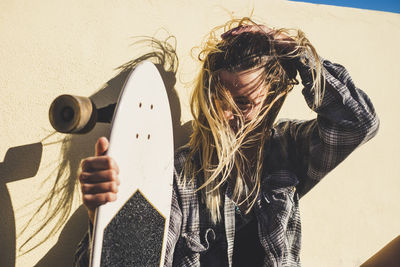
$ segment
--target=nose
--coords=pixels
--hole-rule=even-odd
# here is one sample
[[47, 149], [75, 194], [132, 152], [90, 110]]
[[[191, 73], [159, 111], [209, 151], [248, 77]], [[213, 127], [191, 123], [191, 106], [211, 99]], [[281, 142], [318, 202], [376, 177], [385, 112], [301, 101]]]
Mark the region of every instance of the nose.
[[224, 110], [224, 117], [229, 121], [233, 120], [234, 118], [233, 112], [230, 110]]

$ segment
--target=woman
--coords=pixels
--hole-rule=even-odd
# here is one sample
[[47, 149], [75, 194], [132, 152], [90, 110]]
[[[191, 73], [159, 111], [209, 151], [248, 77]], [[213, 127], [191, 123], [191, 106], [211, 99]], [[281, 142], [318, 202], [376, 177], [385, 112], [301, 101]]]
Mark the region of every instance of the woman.
[[[298, 202], [300, 198], [352, 152], [358, 146], [376, 135], [379, 123], [369, 98], [360, 90], [356, 88], [344, 67], [319, 58], [314, 48], [300, 30], [291, 36], [287, 30], [274, 30], [254, 23], [247, 19], [227, 22], [220, 38], [216, 33], [219, 28], [213, 30], [205, 41], [199, 57], [203, 64], [192, 95], [193, 133], [188, 144], [177, 152], [175, 160], [175, 175], [170, 226], [165, 266], [301, 266], [299, 257], [301, 232]], [[89, 217], [92, 222], [95, 208], [104, 203], [115, 200], [118, 186], [118, 164], [104, 154], [109, 142], [104, 138], [100, 138], [96, 146], [96, 156], [84, 160], [79, 177], [82, 189], [84, 203], [88, 209]], [[281, 121], [274, 125], [274, 121], [287, 95], [295, 84], [298, 71], [304, 86], [303, 92], [307, 103], [318, 115], [316, 120], [305, 121]], [[76, 255], [76, 263], [84, 266], [87, 261], [87, 238], [82, 242]]]

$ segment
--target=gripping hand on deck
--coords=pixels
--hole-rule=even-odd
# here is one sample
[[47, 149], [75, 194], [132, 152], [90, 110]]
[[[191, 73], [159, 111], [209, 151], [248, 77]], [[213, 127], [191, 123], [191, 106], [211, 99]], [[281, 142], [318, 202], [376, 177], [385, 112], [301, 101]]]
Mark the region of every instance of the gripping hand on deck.
[[105, 154], [108, 148], [109, 144], [108, 140], [104, 137], [100, 137], [95, 146], [95, 156], [84, 159], [81, 163], [81, 169], [78, 175], [81, 187], [83, 202], [88, 211], [89, 218], [93, 224], [96, 208], [108, 202], [115, 201], [117, 197], [118, 187], [120, 183], [118, 178], [119, 170], [118, 166], [114, 160]]

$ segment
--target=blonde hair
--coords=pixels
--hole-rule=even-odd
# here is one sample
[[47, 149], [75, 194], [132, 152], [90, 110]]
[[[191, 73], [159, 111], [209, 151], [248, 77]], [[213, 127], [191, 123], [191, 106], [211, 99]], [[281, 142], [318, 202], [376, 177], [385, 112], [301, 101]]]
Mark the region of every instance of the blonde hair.
[[[233, 190], [232, 200], [239, 206], [246, 204], [246, 214], [250, 211], [255, 202], [261, 186], [260, 179], [262, 169], [263, 151], [264, 145], [270, 136], [271, 129], [278, 113], [287, 95], [298, 82], [296, 78], [297, 70], [295, 63], [299, 59], [311, 59], [314, 71], [312, 71], [315, 100], [314, 107], [318, 106], [321, 102], [323, 91], [321, 84], [322, 68], [315, 50], [302, 31], [298, 30], [278, 29], [271, 32], [265, 33], [261, 27], [248, 18], [230, 20], [224, 25], [215, 28], [207, 35], [202, 44], [198, 59], [202, 63], [202, 67], [196, 79], [191, 99], [191, 111], [194, 118], [193, 123], [193, 131], [188, 145], [190, 152], [184, 168], [184, 182], [190, 182], [197, 178], [198, 188], [214, 223], [221, 221], [221, 214], [220, 210], [222, 189], [229, 185]], [[262, 100], [263, 105], [254, 118], [249, 121], [244, 120], [240, 109], [221, 80], [219, 74], [221, 70], [227, 70], [233, 72], [263, 67], [262, 85], [266, 89]], [[260, 28], [260, 32], [246, 32], [239, 34], [220, 37], [220, 31], [226, 32], [236, 27], [245, 25], [252, 25]], [[286, 50], [274, 45], [280, 41], [278, 36], [284, 34], [291, 38], [295, 41], [294, 49]], [[254, 168], [242, 151], [251, 147], [257, 150], [256, 164]], [[225, 109], [231, 110], [235, 115], [237, 124], [234, 131], [224, 113]], [[192, 161], [195, 156], [200, 161]]]

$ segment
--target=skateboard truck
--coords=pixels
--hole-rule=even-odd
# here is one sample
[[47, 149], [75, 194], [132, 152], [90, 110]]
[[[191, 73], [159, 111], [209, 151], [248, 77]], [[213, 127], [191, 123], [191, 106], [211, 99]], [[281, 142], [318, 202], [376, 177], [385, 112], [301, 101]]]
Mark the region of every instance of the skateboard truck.
[[92, 100], [87, 97], [68, 95], [59, 95], [52, 103], [49, 110], [49, 119], [52, 126], [56, 131], [63, 133], [72, 133], [83, 134], [92, 130], [97, 122], [110, 123], [112, 119], [115, 110], [116, 104], [111, 104], [105, 107], [98, 109]]

